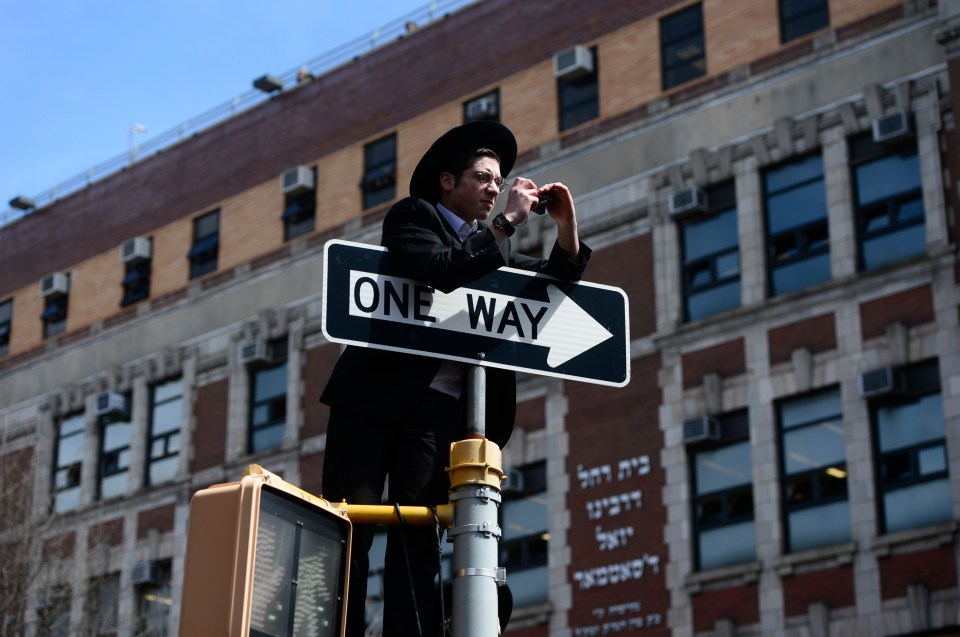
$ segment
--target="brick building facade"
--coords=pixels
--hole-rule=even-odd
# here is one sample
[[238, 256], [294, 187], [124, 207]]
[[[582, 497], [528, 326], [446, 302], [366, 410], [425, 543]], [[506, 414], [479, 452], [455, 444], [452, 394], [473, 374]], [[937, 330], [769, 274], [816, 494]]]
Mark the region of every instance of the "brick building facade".
[[[615, 388], [531, 375], [518, 379], [518, 426], [503, 456], [511, 477], [502, 507], [502, 556], [517, 603], [508, 633], [520, 636], [938, 634], [960, 633], [960, 399], [960, 268], [956, 259], [958, 146], [952, 87], [960, 82], [960, 8], [932, 0], [710, 0], [517, 2], [489, 0], [466, 4], [336, 68], [279, 89], [269, 99], [0, 227], [0, 550], [19, 559], [19, 579], [4, 582], [4, 635], [72, 634], [93, 625], [97, 634], [174, 634], [177, 622], [190, 496], [210, 484], [233, 481], [254, 462], [319, 495], [328, 410], [316, 400], [341, 349], [320, 331], [323, 244], [336, 238], [377, 244], [383, 214], [400, 197], [423, 150], [441, 133], [471, 117], [495, 117], [516, 132], [520, 151], [514, 175], [567, 183], [576, 196], [581, 237], [595, 250], [586, 279], [624, 289], [629, 298], [631, 383]], [[553, 242], [551, 224], [534, 218], [514, 235], [522, 251], [537, 253]]]

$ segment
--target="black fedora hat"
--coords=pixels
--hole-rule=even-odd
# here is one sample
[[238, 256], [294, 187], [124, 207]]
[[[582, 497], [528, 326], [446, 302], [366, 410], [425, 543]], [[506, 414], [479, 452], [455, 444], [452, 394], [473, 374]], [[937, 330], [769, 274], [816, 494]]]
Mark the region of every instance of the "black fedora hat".
[[420, 160], [413, 173], [410, 183], [410, 195], [435, 203], [440, 199], [439, 176], [448, 161], [455, 156], [481, 148], [491, 149], [499, 155], [501, 175], [506, 178], [515, 163], [517, 152], [516, 138], [508, 128], [499, 123], [490, 121], [477, 121], [461, 125], [448, 131], [434, 142]]

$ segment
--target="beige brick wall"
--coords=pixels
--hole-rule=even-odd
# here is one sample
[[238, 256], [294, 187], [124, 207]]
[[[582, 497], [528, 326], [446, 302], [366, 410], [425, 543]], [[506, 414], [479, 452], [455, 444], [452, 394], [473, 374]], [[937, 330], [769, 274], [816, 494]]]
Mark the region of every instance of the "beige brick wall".
[[704, 4], [705, 32], [707, 55], [707, 71], [709, 75], [724, 73], [732, 69], [776, 52], [780, 45], [778, 10], [776, 2], [729, 2], [729, 0], [706, 0]]
[[661, 69], [659, 49], [659, 20], [653, 19], [628, 26], [600, 42], [599, 51], [601, 74], [599, 92], [601, 96], [601, 117], [611, 117], [657, 99], [661, 93]]

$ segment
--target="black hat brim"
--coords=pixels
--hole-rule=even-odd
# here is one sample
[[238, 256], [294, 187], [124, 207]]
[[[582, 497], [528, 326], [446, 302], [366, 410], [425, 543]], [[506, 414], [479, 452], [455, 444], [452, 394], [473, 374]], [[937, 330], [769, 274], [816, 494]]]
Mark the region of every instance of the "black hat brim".
[[410, 183], [410, 196], [421, 198], [433, 203], [439, 202], [440, 194], [439, 177], [445, 165], [452, 157], [481, 148], [488, 148], [496, 152], [500, 159], [501, 176], [506, 177], [512, 169], [517, 157], [517, 145], [515, 137], [509, 129], [498, 122], [486, 121], [477, 121], [461, 125], [448, 131], [434, 142], [420, 160], [413, 173]]

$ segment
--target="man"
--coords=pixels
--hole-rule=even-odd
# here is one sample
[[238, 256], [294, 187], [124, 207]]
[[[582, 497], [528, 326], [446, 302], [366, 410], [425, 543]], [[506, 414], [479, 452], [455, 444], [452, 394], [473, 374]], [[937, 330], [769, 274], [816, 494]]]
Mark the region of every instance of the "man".
[[[410, 197], [397, 202], [384, 218], [382, 242], [397, 273], [447, 293], [503, 266], [541, 272], [569, 280], [579, 280], [591, 251], [579, 241], [574, 203], [567, 187], [557, 182], [539, 188], [529, 179], [517, 178], [509, 189], [505, 209], [488, 225], [479, 224], [490, 216], [516, 158], [517, 144], [510, 130], [495, 122], [473, 122], [450, 130], [434, 143], [415, 168], [410, 185]], [[465, 364], [428, 357], [350, 346], [342, 354], [320, 399], [331, 407], [323, 470], [322, 493], [327, 500], [380, 505], [385, 477], [389, 477], [388, 502], [404, 505], [434, 505], [448, 501], [449, 480], [443, 468], [448, 464], [449, 444], [466, 435]], [[438, 548], [435, 530], [427, 527], [391, 527], [388, 532], [384, 580], [384, 637], [407, 637], [434, 633], [427, 625], [433, 615], [434, 582], [438, 569]], [[516, 405], [515, 374], [509, 370], [487, 368], [486, 436], [502, 447], [512, 431]], [[548, 213], [557, 225], [558, 240], [547, 260], [517, 254], [509, 240], [516, 227], [524, 222], [541, 194], [549, 195]], [[347, 636], [362, 636], [371, 529], [356, 526], [349, 595]]]

